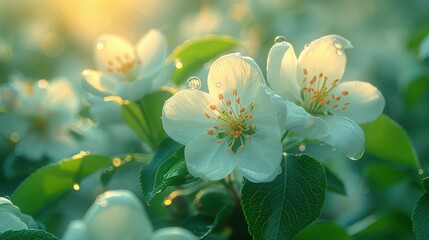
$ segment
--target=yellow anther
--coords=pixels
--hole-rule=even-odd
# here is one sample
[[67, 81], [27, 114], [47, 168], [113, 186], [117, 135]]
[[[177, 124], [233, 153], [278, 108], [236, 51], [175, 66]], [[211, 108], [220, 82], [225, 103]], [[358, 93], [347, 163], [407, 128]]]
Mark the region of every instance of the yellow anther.
[[342, 91], [342, 93], [345, 97], [346, 96], [350, 93], [347, 91]]
[[214, 105], [210, 105], [210, 109], [212, 110], [216, 110], [218, 108]]

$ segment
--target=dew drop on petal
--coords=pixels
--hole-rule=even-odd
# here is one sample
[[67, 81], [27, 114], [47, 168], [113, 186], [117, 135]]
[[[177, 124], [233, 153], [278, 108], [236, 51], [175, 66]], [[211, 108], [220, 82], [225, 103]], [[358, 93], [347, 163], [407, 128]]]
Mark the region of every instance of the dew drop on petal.
[[338, 49], [342, 49], [342, 45], [340, 43], [336, 42], [334, 42], [334, 47]]
[[175, 67], [178, 69], [182, 69], [183, 68], [183, 64], [181, 60], [180, 59], [176, 59], [175, 62]]
[[275, 37], [274, 41], [275, 45], [277, 43], [283, 43], [287, 41], [287, 39], [283, 36], [277, 36], [278, 37]]
[[310, 44], [305, 44], [305, 46], [303, 47], [308, 48]]
[[306, 147], [307, 146], [303, 143], [302, 142], [299, 146], [299, 150], [302, 152], [305, 151]]
[[221, 83], [220, 82], [216, 82], [216, 87], [219, 87], [217, 88], [221, 87]]
[[343, 55], [343, 51], [339, 49], [338, 48], [336, 52], [338, 56], [342, 56]]
[[200, 89], [201, 86], [201, 82], [199, 78], [194, 76], [192, 77], [190, 77], [187, 81], [189, 89]]

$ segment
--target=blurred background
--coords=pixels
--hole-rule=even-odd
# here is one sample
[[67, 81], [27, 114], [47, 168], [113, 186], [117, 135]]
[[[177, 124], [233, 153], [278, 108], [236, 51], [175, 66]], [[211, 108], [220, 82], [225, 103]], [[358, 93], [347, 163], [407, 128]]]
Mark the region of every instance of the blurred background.
[[[0, 84], [7, 85], [15, 75], [27, 80], [32, 80], [66, 78], [80, 102], [80, 112], [76, 118], [92, 116], [88, 113], [89, 102], [81, 86], [81, 70], [94, 67], [93, 50], [94, 40], [104, 32], [122, 36], [134, 44], [151, 28], [159, 29], [166, 36], [169, 46], [169, 52], [184, 41], [193, 37], [208, 34], [226, 34], [242, 40], [242, 45], [236, 50], [255, 59], [265, 74], [266, 58], [275, 37], [281, 35], [293, 44], [297, 53], [312, 40], [328, 34], [339, 34], [352, 42], [354, 48], [347, 51], [348, 60], [344, 79], [367, 81], [378, 87], [386, 99], [385, 113], [403, 126], [413, 142], [424, 169], [427, 169], [429, 156], [429, 47], [424, 48], [423, 40], [429, 33], [429, 0], [402, 1], [398, 0], [345, 0], [341, 1], [281, 0], [189, 0], [185, 1], [163, 0], [154, 1], [144, 0], [0, 0]], [[358, 223], [375, 213], [380, 214], [394, 214], [388, 219], [397, 219], [401, 223], [411, 224], [401, 217], [409, 215], [420, 193], [408, 184], [397, 183], [379, 188], [372, 186], [365, 177], [365, 164], [376, 160], [365, 158], [356, 162], [345, 159], [335, 162], [332, 167], [341, 179], [346, 179], [347, 196], [333, 194], [328, 198], [324, 218], [334, 220], [343, 225], [359, 229]], [[89, 140], [83, 142], [80, 149], [108, 155], [139, 150], [138, 139], [124, 127], [82, 134]], [[0, 195], [9, 195], [20, 181], [36, 167], [12, 167], [20, 155], [7, 150], [10, 136], [1, 136], [2, 170], [0, 177]], [[108, 188], [129, 188], [138, 192], [138, 169], [129, 168], [117, 176]], [[81, 212], [65, 213], [58, 210], [57, 215], [69, 214], [68, 219], [79, 218], [89, 205], [83, 205]], [[89, 190], [88, 204], [93, 200], [93, 196], [102, 190], [99, 186], [97, 190]], [[64, 204], [72, 204], [79, 193], [75, 193], [66, 199]], [[122, 144], [112, 146], [105, 140], [112, 137]], [[90, 121], [83, 124], [81, 119], [80, 126], [96, 124], [97, 120], [91, 117]], [[326, 151], [326, 158], [341, 158], [330, 151]], [[60, 234], [64, 226], [55, 226], [50, 230]], [[391, 210], [380, 213], [376, 210], [382, 206]], [[131, 180], [125, 176], [131, 172], [137, 176]], [[205, 80], [203, 70], [196, 75]], [[24, 159], [20, 164], [27, 164]], [[404, 192], [408, 195], [404, 200]], [[89, 181], [97, 182], [96, 178]]]

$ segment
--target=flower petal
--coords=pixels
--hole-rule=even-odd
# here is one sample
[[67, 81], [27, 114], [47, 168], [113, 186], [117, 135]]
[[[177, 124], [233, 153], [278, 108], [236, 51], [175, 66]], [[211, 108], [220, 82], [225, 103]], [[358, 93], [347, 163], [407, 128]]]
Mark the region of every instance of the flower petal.
[[258, 128], [255, 134], [251, 135], [252, 139], [250, 141], [246, 141], [243, 150], [238, 149], [237, 154], [238, 154], [237, 167], [239, 171], [244, 177], [253, 182], [268, 182], [274, 179], [281, 171], [280, 165], [282, 157], [282, 147], [280, 139], [279, 132], [275, 131], [275, 132], [265, 129]]
[[313, 116], [305, 111], [302, 107], [295, 104], [295, 103], [288, 101], [284, 101], [287, 106], [287, 115], [285, 127], [286, 130], [290, 130], [299, 134], [304, 137], [311, 139], [319, 139], [328, 135], [328, 128], [325, 122], [322, 118]]
[[292, 45], [286, 42], [278, 43], [273, 45], [269, 53], [267, 61], [267, 78], [268, 82], [275, 93], [279, 95], [288, 100], [296, 102], [301, 97], [299, 96], [300, 90], [300, 86], [298, 85], [296, 73], [297, 63], [297, 59]]
[[256, 95], [260, 87], [261, 86], [265, 85], [265, 81], [261, 71], [255, 62], [251, 58], [243, 56], [239, 54], [230, 54], [218, 58], [211, 66], [208, 76], [208, 88], [211, 95], [217, 98], [219, 94], [223, 94], [226, 99], [234, 99], [233, 92], [237, 90], [242, 102], [250, 102]]
[[[169, 136], [176, 141], [182, 144], [187, 144], [190, 140], [203, 133], [205, 133], [217, 123], [217, 120], [209, 106], [217, 104], [216, 100], [206, 92], [195, 90], [181, 90], [164, 103], [162, 114], [162, 121], [164, 129]], [[210, 114], [210, 119], [205, 115]]]
[[136, 46], [137, 56], [137, 63], [139, 64], [139, 68], [138, 79], [143, 79], [150, 78], [154, 75], [160, 71], [164, 63], [167, 53], [167, 43], [162, 33], [156, 30], [152, 29], [143, 36], [139, 41]]
[[169, 227], [167, 228], [163, 228], [156, 231], [151, 239], [152, 240], [173, 240], [171, 239], [178, 240], [195, 240], [199, 239], [188, 230], [183, 228], [175, 227]]
[[62, 240], [89, 240], [87, 230], [86, 225], [83, 221], [79, 220], [73, 220], [68, 226], [62, 238]]
[[383, 111], [385, 104], [385, 100], [383, 96], [379, 90], [371, 84], [366, 82], [354, 81], [350, 81], [339, 84], [336, 88], [335, 87], [332, 91], [336, 96], [340, 96], [341, 98], [337, 103], [339, 107], [335, 109], [329, 111], [335, 115], [343, 116], [351, 119], [357, 123], [360, 124], [369, 122], [377, 118]]
[[206, 181], [214, 181], [219, 180], [225, 177], [230, 173], [231, 173], [235, 166], [235, 160], [234, 162], [235, 154], [231, 151], [227, 151], [228, 145], [227, 141], [223, 141], [221, 144], [217, 143], [217, 138], [206, 133], [202, 133], [187, 143], [185, 147], [185, 154], [186, 164], [189, 172], [192, 176], [199, 177]]
[[88, 235], [88, 239], [99, 240], [135, 239], [150, 239], [153, 232], [153, 229], [145, 210], [135, 195], [126, 190], [115, 190], [106, 192], [98, 197], [95, 203], [91, 207], [85, 215], [84, 220], [87, 225]]
[[330, 145], [335, 149], [337, 149], [351, 159], [356, 160], [361, 158], [363, 154], [365, 147], [365, 140], [364, 133], [360, 126], [353, 121], [347, 118], [338, 116], [326, 116], [322, 118], [326, 121], [329, 131], [329, 135], [321, 139], [324, 143], [325, 142]]
[[[341, 80], [345, 69], [346, 61], [346, 56], [343, 50], [352, 47], [351, 43], [347, 40], [340, 36], [334, 35], [327, 35], [314, 41], [302, 51], [298, 59], [298, 67], [297, 69], [298, 83], [303, 84], [304, 74], [304, 68], [307, 72], [307, 84], [315, 75], [318, 80], [321, 72], [325, 78], [327, 76], [327, 81], [326, 86], [329, 88], [336, 79]], [[315, 82], [315, 86], [318, 90], [323, 83], [323, 76], [320, 80]]]
[[116, 88], [117, 95], [124, 99], [133, 101], [137, 101], [150, 91], [151, 87], [151, 83], [150, 79], [137, 79], [137, 80], [130, 82], [119, 82], [117, 85], [117, 90]]
[[98, 71], [91, 70], [87, 69], [82, 72], [82, 85], [84, 89], [93, 94], [99, 96], [107, 96], [116, 95], [115, 91], [116, 87], [116, 83], [114, 79], [110, 78], [109, 76]]
[[104, 34], [97, 38], [95, 42], [94, 52], [97, 68], [103, 72], [108, 73], [118, 71], [115, 69], [122, 67], [122, 64], [129, 62], [135, 62], [135, 55], [134, 48], [130, 42], [120, 37], [112, 35]]

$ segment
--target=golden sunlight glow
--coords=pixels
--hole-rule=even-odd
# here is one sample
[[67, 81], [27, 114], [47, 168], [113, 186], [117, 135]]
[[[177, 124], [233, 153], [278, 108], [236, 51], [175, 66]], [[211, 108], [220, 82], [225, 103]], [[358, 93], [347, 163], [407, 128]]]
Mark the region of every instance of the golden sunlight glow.
[[76, 183], [74, 185], [73, 183], [73, 188], [76, 192], [77, 191], [80, 189], [80, 185]]
[[116, 159], [115, 157], [112, 161], [112, 164], [116, 167], [122, 166], [121, 165], [121, 159], [116, 157]]
[[167, 206], [171, 205], [172, 204], [172, 200], [168, 198], [164, 200], [164, 205]]

